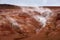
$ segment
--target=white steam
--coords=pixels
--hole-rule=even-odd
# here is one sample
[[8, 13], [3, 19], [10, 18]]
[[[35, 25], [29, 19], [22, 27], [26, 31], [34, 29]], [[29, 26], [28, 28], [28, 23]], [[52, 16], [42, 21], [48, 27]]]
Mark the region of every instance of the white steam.
[[[50, 9], [41, 7], [40, 8], [38, 7], [32, 7], [32, 9], [27, 7], [25, 9], [24, 7], [22, 11], [30, 15], [34, 18], [39, 22], [42, 23], [43, 26], [41, 27], [45, 27], [47, 21], [50, 16], [51, 16], [52, 12]], [[38, 15], [36, 12], [37, 15], [34, 15], [33, 11], [34, 12], [35, 11], [41, 14], [42, 15]], [[31, 13], [28, 12], [31, 11]]]

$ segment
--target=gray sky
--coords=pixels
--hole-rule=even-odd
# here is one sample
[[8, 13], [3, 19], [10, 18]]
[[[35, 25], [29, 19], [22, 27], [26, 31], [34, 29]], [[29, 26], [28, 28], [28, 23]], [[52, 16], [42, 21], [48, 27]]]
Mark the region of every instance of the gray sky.
[[40, 6], [60, 6], [60, 0], [0, 0], [0, 4], [13, 4], [18, 5], [22, 5], [26, 6], [27, 5]]

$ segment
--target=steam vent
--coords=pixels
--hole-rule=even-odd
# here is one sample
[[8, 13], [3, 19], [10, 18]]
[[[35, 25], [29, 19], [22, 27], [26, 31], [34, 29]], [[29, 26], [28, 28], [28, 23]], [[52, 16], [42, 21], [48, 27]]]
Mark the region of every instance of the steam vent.
[[32, 6], [19, 6], [7, 4], [0, 4], [0, 40], [60, 40], [60, 7], [56, 6], [42, 6], [44, 7], [40, 6], [34, 6], [36, 7]]

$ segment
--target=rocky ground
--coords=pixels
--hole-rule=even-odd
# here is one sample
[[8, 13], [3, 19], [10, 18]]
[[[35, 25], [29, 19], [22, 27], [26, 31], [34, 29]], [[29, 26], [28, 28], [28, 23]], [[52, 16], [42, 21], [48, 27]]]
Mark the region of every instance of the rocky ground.
[[60, 7], [53, 7], [53, 6], [51, 7], [47, 6], [49, 7], [45, 6], [47, 7], [34, 7], [20, 6], [16, 6], [3, 4], [1, 5], [0, 3], [0, 40], [60, 40]]

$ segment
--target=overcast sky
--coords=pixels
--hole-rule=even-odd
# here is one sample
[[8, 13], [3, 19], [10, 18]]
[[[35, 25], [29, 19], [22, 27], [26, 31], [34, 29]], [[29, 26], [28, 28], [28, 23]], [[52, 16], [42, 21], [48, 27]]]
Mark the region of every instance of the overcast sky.
[[0, 4], [13, 4], [18, 5], [22, 5], [26, 6], [27, 5], [40, 6], [60, 6], [60, 0], [0, 0]]

